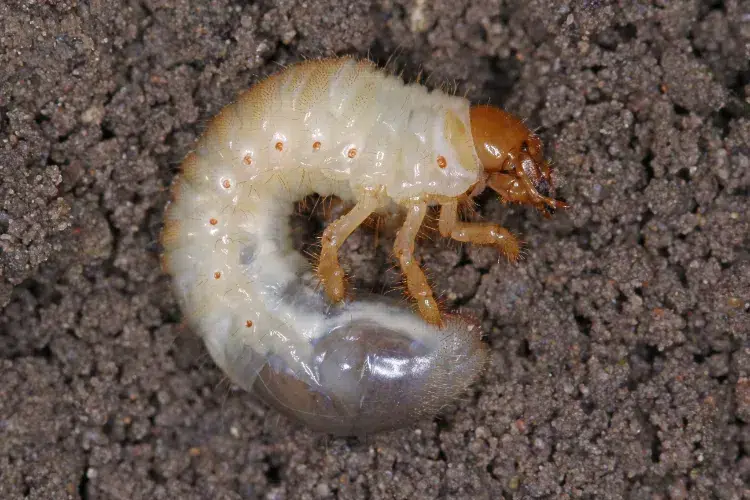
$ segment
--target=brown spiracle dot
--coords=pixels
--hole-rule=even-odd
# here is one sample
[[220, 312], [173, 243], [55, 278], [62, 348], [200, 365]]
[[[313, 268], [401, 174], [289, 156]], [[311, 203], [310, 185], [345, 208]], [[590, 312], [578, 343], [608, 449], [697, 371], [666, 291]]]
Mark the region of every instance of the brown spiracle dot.
[[229, 179], [224, 179], [222, 182], [222, 186], [226, 189], [228, 189], [231, 187], [231, 183]]
[[214, 278], [218, 280], [219, 279], [221, 278], [221, 272], [217, 271], [214, 274]]
[[250, 154], [246, 154], [243, 158], [243, 163], [248, 166], [250, 166], [252, 163], [252, 157]]
[[280, 141], [275, 144], [275, 149], [280, 152], [283, 151], [284, 145], [283, 146], [283, 142]]
[[320, 150], [321, 146], [321, 142], [319, 141], [317, 141], [313, 143], [312, 148], [315, 152], [316, 151]]
[[437, 159], [437, 163], [440, 168], [443, 169], [447, 167], [447, 162], [444, 156], [440, 155]]
[[357, 149], [356, 148], [352, 148], [348, 150], [347, 155], [350, 159], [352, 159], [356, 157], [357, 153]]
[[211, 218], [209, 221], [210, 224], [212, 225], [216, 225], [218, 222], [219, 221], [215, 218]]
[[246, 326], [247, 328], [251, 328], [253, 326], [253, 322], [251, 320], [247, 320], [246, 322]]

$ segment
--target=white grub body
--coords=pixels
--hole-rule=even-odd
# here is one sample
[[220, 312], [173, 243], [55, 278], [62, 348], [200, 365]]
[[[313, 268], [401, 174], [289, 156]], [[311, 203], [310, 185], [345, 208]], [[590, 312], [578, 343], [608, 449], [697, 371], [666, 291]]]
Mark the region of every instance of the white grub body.
[[333, 305], [317, 290], [309, 262], [292, 248], [289, 221], [297, 201], [314, 193], [356, 203], [365, 192], [377, 191], [395, 207], [415, 197], [428, 197], [431, 201], [459, 196], [477, 182], [482, 171], [472, 144], [468, 101], [415, 85], [407, 85], [366, 62], [343, 58], [305, 62], [288, 68], [254, 86], [214, 118], [193, 152], [189, 153], [173, 186], [173, 200], [167, 208], [162, 239], [164, 270], [173, 276], [176, 292], [187, 322], [202, 336], [213, 359], [235, 383], [258, 394], [278, 410], [316, 429], [337, 434], [362, 434], [403, 426], [431, 415], [460, 395], [479, 375], [488, 355], [478, 328], [462, 318], [450, 317], [442, 329], [429, 325], [403, 304], [394, 305], [374, 296], [356, 295], [353, 301]]

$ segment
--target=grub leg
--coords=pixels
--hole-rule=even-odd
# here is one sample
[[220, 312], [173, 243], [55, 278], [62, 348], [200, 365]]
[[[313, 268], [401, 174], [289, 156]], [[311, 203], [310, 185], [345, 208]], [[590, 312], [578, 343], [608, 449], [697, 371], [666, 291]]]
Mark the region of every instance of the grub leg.
[[357, 203], [349, 212], [333, 222], [325, 230], [321, 239], [321, 252], [317, 270], [317, 274], [323, 285], [327, 296], [330, 301], [335, 303], [345, 299], [345, 274], [339, 263], [338, 256], [338, 250], [346, 239], [359, 226], [379, 207], [380, 203], [375, 195], [367, 195], [364, 199]]
[[456, 200], [442, 205], [439, 226], [441, 235], [458, 241], [483, 245], [491, 245], [497, 248], [511, 261], [517, 260], [520, 252], [520, 246], [518, 240], [506, 229], [496, 224], [488, 223], [480, 223], [460, 222], [458, 216], [458, 204]]
[[414, 257], [415, 241], [427, 211], [427, 203], [423, 201], [418, 201], [408, 209], [406, 220], [397, 235], [394, 247], [394, 252], [399, 261], [402, 270], [409, 295], [416, 300], [420, 314], [424, 320], [431, 324], [442, 325], [442, 321], [438, 305], [433, 295], [432, 290], [427, 281], [426, 277]]

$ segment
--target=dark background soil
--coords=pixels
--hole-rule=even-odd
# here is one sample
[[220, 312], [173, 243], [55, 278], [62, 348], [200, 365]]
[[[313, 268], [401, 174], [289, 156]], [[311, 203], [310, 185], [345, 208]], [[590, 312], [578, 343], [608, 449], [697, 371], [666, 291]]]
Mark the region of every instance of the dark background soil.
[[[529, 498], [750, 499], [750, 278], [748, 201], [750, 193], [750, 2], [744, 1], [594, 1], [429, 0], [232, 2], [73, 0], [5, 1], [0, 7], [0, 449], [0, 498], [85, 499]], [[450, 84], [476, 101], [492, 101], [528, 119], [545, 140], [565, 183], [560, 193], [573, 207], [548, 222], [528, 208], [505, 209], [491, 196], [482, 197], [481, 215], [504, 223], [526, 240], [527, 259], [510, 266], [489, 249], [459, 248], [438, 240], [422, 242], [420, 256], [449, 305], [467, 307], [481, 316], [493, 348], [492, 366], [470, 394], [442, 418], [362, 442], [326, 439], [299, 428], [226, 383], [197, 338], [184, 329], [167, 278], [160, 273], [155, 245], [170, 178], [208, 118], [254, 81], [299, 58], [345, 53], [371, 57], [413, 76], [423, 68], [431, 85]], [[346, 245], [346, 262], [365, 284], [376, 275], [390, 242], [375, 244], [371, 233], [358, 234]]]

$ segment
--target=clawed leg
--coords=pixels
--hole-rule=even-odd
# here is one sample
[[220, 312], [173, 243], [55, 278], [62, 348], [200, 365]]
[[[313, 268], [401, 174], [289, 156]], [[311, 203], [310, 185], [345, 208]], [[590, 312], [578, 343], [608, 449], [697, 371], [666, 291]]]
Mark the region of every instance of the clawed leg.
[[441, 213], [439, 223], [439, 229], [442, 236], [451, 238], [458, 241], [486, 245], [493, 245], [506, 255], [508, 259], [514, 261], [519, 257], [520, 248], [517, 239], [507, 230], [496, 224], [488, 223], [470, 223], [458, 221], [458, 202], [454, 200], [441, 205]]
[[323, 285], [328, 299], [334, 303], [343, 300], [345, 293], [344, 272], [339, 263], [338, 256], [339, 249], [348, 236], [370, 216], [380, 205], [377, 196], [371, 194], [355, 205], [348, 213], [331, 223], [325, 230], [321, 239], [321, 252], [317, 270], [317, 274]]
[[431, 289], [423, 272], [414, 258], [415, 240], [427, 211], [427, 202], [420, 201], [409, 208], [405, 222], [397, 234], [394, 246], [394, 252], [399, 261], [405, 280], [408, 292], [416, 300], [420, 314], [426, 322], [440, 326], [442, 325], [442, 321], [438, 306]]

